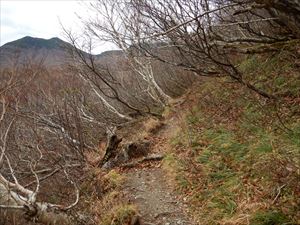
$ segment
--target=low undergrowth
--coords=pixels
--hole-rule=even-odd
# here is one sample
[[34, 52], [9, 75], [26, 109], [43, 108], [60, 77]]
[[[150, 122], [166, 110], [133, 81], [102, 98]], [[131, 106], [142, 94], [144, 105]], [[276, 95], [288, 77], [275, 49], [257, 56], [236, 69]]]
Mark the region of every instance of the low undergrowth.
[[85, 199], [86, 205], [86, 209], [92, 217], [90, 220], [90, 224], [109, 225], [121, 225], [130, 224], [132, 219], [137, 215], [137, 210], [134, 205], [130, 204], [127, 199], [122, 192], [122, 186], [126, 178], [116, 170], [112, 170], [108, 172], [100, 169], [95, 168], [90, 171], [89, 177], [86, 179], [86, 183], [82, 187], [82, 191], [84, 194], [81, 198]]
[[[280, 76], [274, 76], [275, 80], [268, 82], [276, 85], [268, 90], [283, 97], [273, 101], [264, 99], [250, 91], [226, 80], [207, 80], [197, 87], [183, 106], [174, 110], [173, 116], [180, 120], [172, 135], [169, 145], [169, 154], [164, 161], [164, 165], [176, 182], [177, 188], [185, 194], [190, 204], [195, 219], [201, 224], [242, 224], [267, 225], [300, 224], [300, 191], [299, 187], [300, 173], [300, 122], [299, 85], [293, 85], [299, 82], [299, 71], [292, 70], [293, 65], [280, 66], [284, 61], [281, 55], [276, 55], [263, 61], [265, 69], [260, 77], [281, 72]], [[253, 58], [248, 58], [242, 65], [250, 77]], [[252, 73], [258, 73], [258, 69]]]

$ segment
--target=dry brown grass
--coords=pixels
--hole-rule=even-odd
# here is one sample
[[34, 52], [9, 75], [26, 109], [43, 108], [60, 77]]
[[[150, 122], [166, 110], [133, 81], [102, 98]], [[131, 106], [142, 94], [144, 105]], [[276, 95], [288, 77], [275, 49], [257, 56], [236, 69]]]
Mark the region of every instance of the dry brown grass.
[[111, 224], [118, 225], [129, 225], [131, 219], [138, 214], [134, 206], [134, 205], [129, 204], [128, 200], [122, 191], [122, 185], [124, 184], [125, 178], [118, 170], [112, 170], [108, 172], [98, 168], [94, 168], [90, 170], [89, 178], [86, 180], [85, 185], [82, 186], [82, 191], [85, 196], [82, 196], [86, 205], [85, 208], [92, 216], [92, 224], [111, 225]]
[[[296, 211], [300, 192], [296, 180], [300, 177], [297, 168], [299, 169], [299, 141], [297, 141], [297, 119], [293, 120], [296, 128], [294, 135], [290, 136], [276, 130], [277, 125], [272, 106], [267, 104], [257, 96], [230, 83], [208, 83], [201, 85], [187, 101], [172, 111], [170, 118], [175, 117], [177, 122], [170, 132], [166, 132], [170, 135], [169, 145], [165, 147], [169, 153], [164, 162], [164, 167], [172, 179], [173, 184], [184, 193], [190, 204], [190, 208], [194, 217], [202, 224], [268, 224], [262, 221], [288, 221], [292, 224], [297, 224], [300, 214]], [[265, 110], [261, 109], [261, 103], [265, 104]]]
[[158, 131], [161, 130], [161, 129], [164, 125], [165, 124], [161, 121], [157, 119], [153, 118], [149, 118], [148, 120], [144, 122], [144, 128], [146, 133], [150, 135], [154, 135], [157, 134]]

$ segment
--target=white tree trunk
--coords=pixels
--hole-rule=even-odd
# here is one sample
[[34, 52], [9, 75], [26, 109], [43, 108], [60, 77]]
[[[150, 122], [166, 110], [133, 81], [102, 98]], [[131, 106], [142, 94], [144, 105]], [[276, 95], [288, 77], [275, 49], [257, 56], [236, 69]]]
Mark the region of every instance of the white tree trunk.
[[115, 114], [121, 118], [124, 119], [128, 120], [132, 120], [132, 118], [126, 115], [121, 113], [105, 99], [99, 92], [95, 89], [94, 84], [87, 79], [81, 74], [79, 72], [79, 75], [92, 89], [97, 96], [106, 107], [109, 111]]
[[169, 102], [171, 99], [171, 97], [165, 93], [157, 83], [154, 76], [153, 71], [151, 64], [150, 64], [148, 65], [147, 66], [148, 76], [149, 76], [151, 83], [162, 99], [165, 104]]
[[71, 220], [69, 216], [65, 213], [63, 211], [59, 210], [51, 205], [52, 204], [37, 202], [29, 203], [26, 199], [17, 193], [8, 189], [6, 186], [0, 183], [0, 208], [5, 209], [13, 214], [35, 221], [48, 225], [71, 225]]
[[[124, 39], [123, 41], [120, 34], [115, 32], [116, 36], [116, 40], [120, 48], [124, 51], [126, 56], [129, 61], [130, 66], [140, 75], [143, 80], [147, 82], [147, 84], [151, 87], [152, 91], [157, 92], [156, 94], [159, 94], [158, 99], [154, 99], [157, 101], [161, 103], [165, 106], [168, 104], [169, 100], [173, 99], [172, 98], [164, 92], [161, 88], [157, 83], [154, 77], [153, 72], [152, 66], [150, 61], [146, 59], [145, 63], [141, 58], [135, 57], [131, 57], [129, 52], [128, 51], [128, 45], [127, 48]], [[150, 97], [153, 97], [153, 93], [149, 93]], [[112, 27], [114, 31], [115, 31], [114, 27]]]

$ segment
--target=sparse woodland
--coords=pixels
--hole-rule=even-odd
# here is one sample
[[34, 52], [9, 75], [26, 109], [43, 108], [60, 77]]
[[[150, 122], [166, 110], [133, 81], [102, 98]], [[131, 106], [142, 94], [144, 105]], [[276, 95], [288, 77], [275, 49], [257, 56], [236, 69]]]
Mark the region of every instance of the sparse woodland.
[[[188, 214], [194, 224], [244, 224], [265, 225], [300, 224], [300, 160], [300, 2], [296, 0], [185, 0], [97, 0], [86, 6], [94, 17], [79, 19], [84, 26], [83, 34], [77, 34], [63, 27], [64, 32], [71, 46], [66, 47], [69, 57], [68, 63], [58, 68], [47, 68], [42, 60], [24, 60], [12, 59], [12, 66], [0, 70], [0, 225], [29, 224], [67, 225], [72, 224], [134, 225], [143, 224], [136, 219], [138, 209], [127, 202], [122, 193], [123, 177], [127, 168], [142, 164], [160, 163], [173, 187], [185, 200], [189, 206]], [[105, 61], [92, 54], [94, 46], [104, 42], [112, 42], [122, 50]], [[157, 155], [148, 157], [146, 153], [152, 149]], [[131, 163], [131, 158], [139, 158], [136, 163]]]

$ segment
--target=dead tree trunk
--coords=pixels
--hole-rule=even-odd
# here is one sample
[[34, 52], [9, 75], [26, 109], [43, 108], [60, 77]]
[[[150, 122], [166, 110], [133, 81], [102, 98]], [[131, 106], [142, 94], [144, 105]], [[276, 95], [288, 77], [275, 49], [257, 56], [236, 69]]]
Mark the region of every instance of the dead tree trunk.
[[103, 167], [105, 163], [106, 163], [111, 159], [115, 158], [117, 154], [118, 151], [117, 150], [119, 144], [121, 143], [122, 139], [123, 138], [119, 138], [115, 133], [116, 128], [114, 128], [111, 130], [107, 129], [107, 143], [105, 151], [105, 154], [102, 159], [99, 165], [101, 167]]

